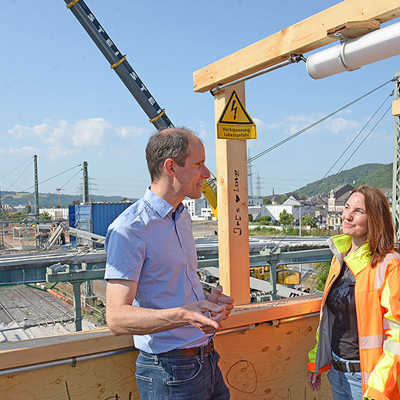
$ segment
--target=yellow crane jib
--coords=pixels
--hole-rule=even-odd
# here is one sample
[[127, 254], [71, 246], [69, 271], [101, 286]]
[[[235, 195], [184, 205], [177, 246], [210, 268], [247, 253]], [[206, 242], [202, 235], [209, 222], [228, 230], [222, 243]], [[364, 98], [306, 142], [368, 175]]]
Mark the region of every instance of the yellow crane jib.
[[202, 192], [204, 196], [207, 200], [214, 215], [218, 220], [217, 209], [217, 190], [216, 177], [212, 175], [211, 177], [204, 181], [203, 186]]

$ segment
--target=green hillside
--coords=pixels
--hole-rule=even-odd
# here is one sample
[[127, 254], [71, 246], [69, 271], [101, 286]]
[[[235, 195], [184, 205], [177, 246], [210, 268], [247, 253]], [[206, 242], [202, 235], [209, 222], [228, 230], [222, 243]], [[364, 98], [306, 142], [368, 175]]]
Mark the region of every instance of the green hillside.
[[[3, 191], [1, 194], [1, 201], [12, 206], [33, 204], [33, 194], [24, 192], [7, 192]], [[57, 207], [58, 203], [58, 194], [52, 193], [39, 193], [39, 202], [40, 208], [46, 208]], [[60, 194], [60, 207], [66, 207], [71, 204], [75, 201], [82, 202], [82, 196], [76, 195]], [[120, 196], [110, 196], [94, 195], [90, 195], [90, 201], [97, 202], [119, 202], [126, 199]], [[134, 198], [129, 200], [135, 200]]]
[[343, 171], [336, 175], [332, 175], [304, 186], [293, 192], [295, 194], [309, 197], [314, 195], [323, 193], [328, 194], [330, 190], [340, 185], [349, 184], [356, 186], [362, 184], [366, 184], [375, 186], [381, 189], [389, 189], [392, 185], [392, 164], [384, 164], [372, 163], [358, 166], [348, 170]]
[[379, 169], [365, 177], [361, 177], [356, 181], [356, 185], [366, 184], [377, 187], [381, 189], [388, 189], [392, 187], [393, 171], [393, 164], [384, 165]]

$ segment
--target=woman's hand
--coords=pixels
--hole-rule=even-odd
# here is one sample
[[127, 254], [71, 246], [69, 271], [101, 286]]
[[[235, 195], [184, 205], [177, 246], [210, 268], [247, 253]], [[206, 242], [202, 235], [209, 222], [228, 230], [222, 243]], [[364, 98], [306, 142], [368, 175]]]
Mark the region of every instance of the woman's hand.
[[318, 391], [320, 390], [321, 382], [321, 375], [317, 375], [319, 374], [313, 372], [309, 372], [308, 375], [308, 383], [312, 390], [314, 391]]

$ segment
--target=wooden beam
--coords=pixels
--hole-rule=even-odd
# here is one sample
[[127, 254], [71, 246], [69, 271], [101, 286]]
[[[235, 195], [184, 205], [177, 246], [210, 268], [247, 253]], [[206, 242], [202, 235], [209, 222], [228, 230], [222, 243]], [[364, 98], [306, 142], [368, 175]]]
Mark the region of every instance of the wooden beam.
[[194, 92], [204, 92], [219, 85], [228, 83], [286, 60], [293, 54], [303, 54], [333, 42], [335, 38], [327, 36], [327, 31], [348, 21], [362, 21], [372, 19], [377, 20], [381, 23], [400, 17], [400, 5], [398, 0], [345, 0], [336, 5], [297, 23], [253, 44], [194, 72]]
[[321, 297], [317, 296], [300, 296], [295, 298], [273, 301], [267, 303], [251, 304], [246, 306], [244, 305], [235, 307], [230, 317], [226, 320], [222, 322], [221, 331], [217, 334], [224, 334], [224, 330], [234, 329], [238, 327], [243, 326], [277, 320], [296, 317], [298, 316], [316, 313], [320, 312]]
[[[225, 292], [234, 297], [235, 304], [248, 304], [250, 300], [249, 255], [248, 206], [247, 146], [245, 140], [238, 140], [216, 139], [216, 151], [218, 214], [218, 231], [219, 263], [220, 283], [223, 287]], [[232, 87], [215, 95], [215, 120], [218, 121], [230, 97], [233, 90], [235, 90], [243, 105], [245, 104], [245, 94], [244, 83]]]
[[74, 333], [66, 335], [49, 337], [10, 343], [2, 344], [0, 352], [0, 370], [30, 365], [69, 358], [109, 351], [125, 348], [133, 348], [133, 339], [131, 335], [114, 336], [108, 329], [104, 328], [88, 332]]
[[380, 22], [376, 20], [368, 20], [366, 21], [350, 21], [340, 25], [327, 31], [328, 36], [332, 36], [337, 39], [338, 38], [353, 39], [364, 35], [380, 28]]

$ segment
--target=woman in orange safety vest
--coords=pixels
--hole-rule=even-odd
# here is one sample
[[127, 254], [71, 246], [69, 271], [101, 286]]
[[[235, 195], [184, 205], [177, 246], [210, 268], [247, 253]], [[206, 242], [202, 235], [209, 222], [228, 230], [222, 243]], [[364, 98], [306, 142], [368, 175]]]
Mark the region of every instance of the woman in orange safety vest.
[[317, 343], [314, 349], [309, 352], [309, 384], [313, 390], [319, 390], [322, 372], [329, 370], [328, 376], [334, 400], [368, 399], [381, 400], [400, 400], [400, 254], [394, 251], [394, 236], [392, 220], [388, 202], [382, 192], [375, 188], [364, 185], [355, 189], [345, 204], [342, 216], [343, 234], [330, 238], [330, 246], [334, 255], [326, 283], [321, 304], [320, 323], [317, 332]]

